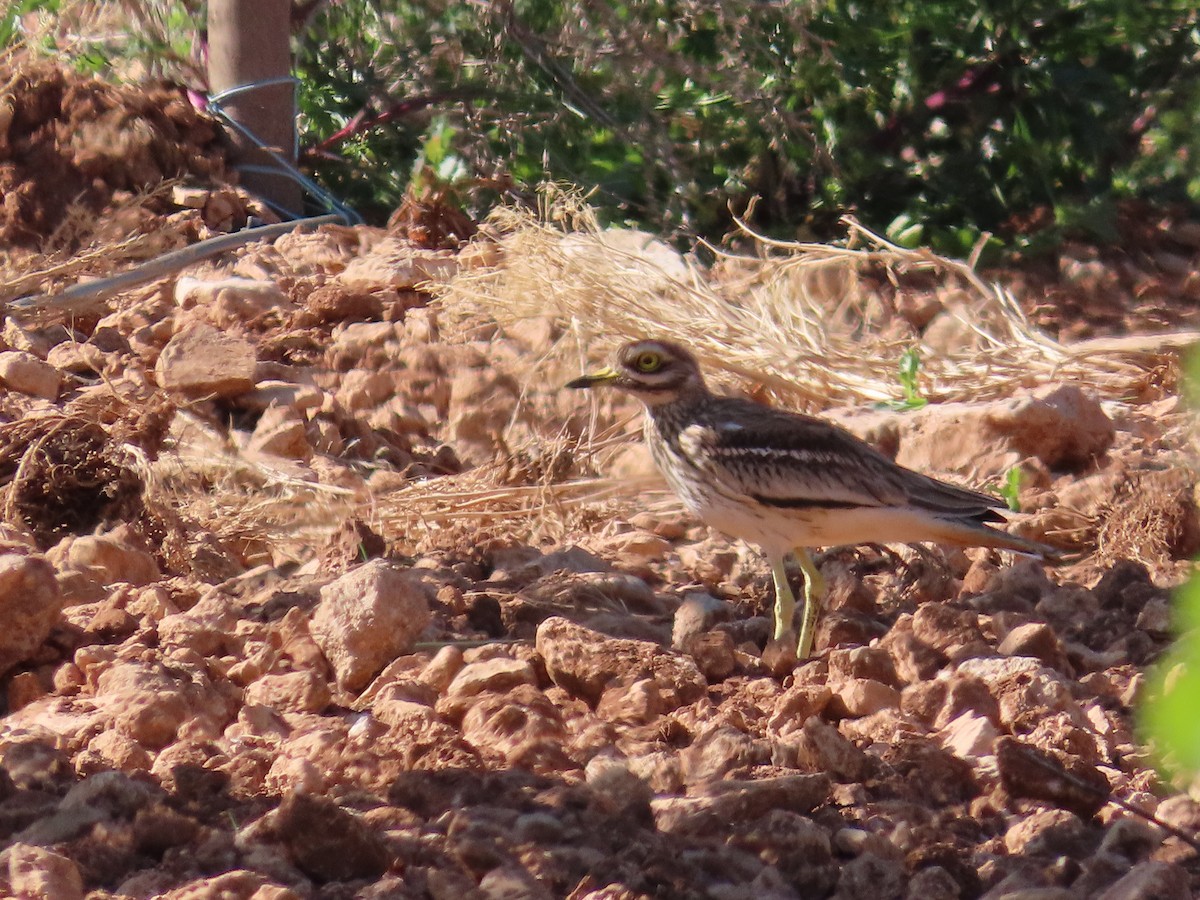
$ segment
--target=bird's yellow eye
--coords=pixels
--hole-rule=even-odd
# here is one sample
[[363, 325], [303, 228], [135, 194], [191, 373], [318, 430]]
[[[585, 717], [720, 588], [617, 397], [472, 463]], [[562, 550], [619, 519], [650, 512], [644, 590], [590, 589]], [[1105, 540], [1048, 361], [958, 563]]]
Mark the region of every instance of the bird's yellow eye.
[[661, 368], [663, 360], [659, 353], [648, 351], [639, 354], [635, 361], [635, 366], [640, 372], [647, 373], [652, 373]]

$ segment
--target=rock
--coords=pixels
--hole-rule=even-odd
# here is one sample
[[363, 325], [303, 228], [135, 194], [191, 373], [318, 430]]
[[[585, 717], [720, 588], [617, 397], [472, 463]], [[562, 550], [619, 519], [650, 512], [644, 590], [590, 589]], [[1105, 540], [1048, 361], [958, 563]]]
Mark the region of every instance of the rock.
[[795, 684], [777, 698], [768, 723], [769, 729], [782, 737], [801, 729], [811, 716], [819, 716], [832, 699], [832, 691], [826, 684]]
[[238, 398], [237, 405], [241, 408], [253, 413], [262, 413], [272, 406], [284, 407], [301, 414], [312, 413], [321, 408], [326, 398], [325, 392], [315, 386], [287, 381], [267, 379], [259, 381], [250, 392]]
[[846, 681], [850, 679], [870, 679], [896, 688], [899, 684], [893, 658], [885, 647], [855, 647], [847, 649], [835, 649], [830, 651], [827, 658], [829, 669], [829, 679], [831, 683]]
[[555, 772], [576, 767], [564, 751], [566, 732], [561, 711], [535, 686], [525, 684], [506, 694], [485, 694], [467, 711], [462, 724], [462, 738], [485, 757], [499, 757], [506, 765], [538, 771]]
[[1126, 817], [1116, 820], [1106, 831], [1101, 841], [1099, 852], [1117, 854], [1135, 863], [1141, 861], [1163, 842], [1163, 834], [1161, 830], [1138, 819]]
[[27, 395], [49, 400], [56, 400], [61, 386], [61, 374], [57, 368], [28, 352], [14, 350], [0, 352], [0, 382], [10, 389]]
[[[894, 415], [898, 447], [895, 459], [899, 464], [922, 471], [970, 473], [974, 478], [997, 477], [1030, 456], [1051, 468], [1084, 466], [1111, 447], [1116, 429], [1098, 401], [1075, 384], [1043, 386], [1004, 402], [932, 404], [920, 410]], [[852, 429], [881, 428], [877, 419], [851, 418], [844, 423]]]
[[905, 895], [905, 900], [959, 900], [962, 894], [960, 885], [948, 871], [940, 866], [930, 866], [915, 873], [909, 881]]
[[1016, 821], [1004, 835], [1004, 846], [1011, 854], [1042, 855], [1067, 855], [1077, 859], [1084, 857], [1091, 849], [1085, 826], [1078, 816], [1064, 809], [1046, 809], [1037, 811]]
[[113, 726], [143, 747], [158, 750], [175, 740], [181, 727], [187, 722], [192, 729], [205, 725], [213, 734], [222, 730], [229, 714], [227, 703], [208, 680], [197, 672], [185, 672], [156, 661], [133, 660], [109, 667], [100, 673], [96, 682], [97, 701], [111, 713]]
[[535, 685], [537, 679], [533, 668], [528, 662], [507, 657], [498, 657], [470, 663], [459, 670], [445, 691], [448, 700], [460, 703], [485, 693], [503, 693], [522, 684]]
[[175, 334], [159, 356], [155, 369], [159, 386], [168, 393], [179, 393], [191, 398], [234, 397], [245, 393], [253, 387], [255, 375], [255, 352], [253, 346], [244, 339], [218, 330], [206, 324], [193, 324]]
[[48, 552], [47, 557], [60, 571], [77, 573], [94, 583], [105, 587], [120, 583], [141, 586], [153, 583], [162, 576], [156, 560], [149, 552], [135, 545], [138, 541], [124, 525], [105, 535], [89, 535], [66, 538]]
[[328, 799], [301, 794], [290, 794], [285, 797], [275, 812], [271, 827], [297, 867], [308, 876], [321, 883], [378, 878], [386, 872], [391, 862], [391, 855], [382, 837], [366, 822]]
[[0, 555], [0, 621], [5, 625], [0, 631], [0, 674], [8, 671], [31, 657], [42, 645], [61, 616], [62, 596], [52, 567], [44, 557], [10, 553]]
[[440, 648], [431, 660], [427, 663], [418, 676], [418, 680], [424, 684], [429, 685], [434, 691], [441, 693], [445, 692], [464, 664], [462, 649], [451, 645]]
[[244, 695], [244, 703], [249, 704], [260, 704], [282, 712], [305, 713], [318, 713], [328, 706], [332, 699], [327, 680], [319, 674], [309, 670], [264, 675], [249, 686]]
[[859, 718], [873, 714], [885, 709], [898, 709], [900, 704], [900, 692], [893, 687], [868, 678], [852, 678], [832, 685], [832, 698], [829, 704], [830, 715], [836, 718]]
[[1008, 656], [1036, 658], [1047, 667], [1061, 671], [1070, 671], [1066, 651], [1053, 628], [1043, 623], [1028, 623], [1012, 629], [1001, 642], [997, 649], [999, 653]]
[[554, 683], [593, 704], [598, 702], [606, 686], [617, 679], [650, 678], [655, 682], [669, 710], [703, 697], [707, 690], [707, 681], [692, 659], [668, 651], [650, 642], [612, 638], [558, 617], [552, 617], [542, 622], [537, 631], [535, 647], [544, 660], [547, 672]]
[[774, 809], [762, 816], [734, 827], [728, 839], [731, 845], [755, 854], [765, 863], [780, 870], [789, 884], [802, 896], [825, 896], [836, 883], [838, 865], [833, 859], [830, 836], [826, 829], [810, 819], [790, 810]]
[[1113, 423], [1094, 396], [1073, 383], [1058, 386], [1048, 385], [1035, 389], [1028, 394], [999, 404], [992, 409], [988, 417], [989, 424], [1016, 450], [1024, 456], [1034, 456], [1051, 468], [1084, 466], [1106, 452], [1113, 442], [1115, 434]]
[[953, 720], [934, 735], [944, 748], [958, 758], [977, 763], [983, 757], [994, 755], [995, 743], [999, 735], [997, 729], [987, 717], [967, 711]]
[[782, 809], [794, 812], [809, 812], [827, 800], [830, 788], [829, 778], [823, 774], [804, 774], [767, 778], [751, 781], [729, 779], [711, 784], [697, 795], [689, 797], [664, 797], [651, 800], [651, 808], [659, 831], [682, 835], [710, 834], [734, 823], [757, 820], [772, 810]]
[[672, 645], [675, 649], [685, 651], [685, 642], [690, 638], [707, 632], [718, 622], [730, 619], [731, 611], [728, 603], [706, 592], [692, 591], [686, 595], [674, 614], [672, 632]]
[[262, 414], [246, 446], [248, 450], [261, 453], [266, 453], [291, 459], [305, 460], [311, 457], [313, 450], [308, 440], [306, 421], [300, 413], [290, 407], [272, 405]]
[[593, 802], [605, 815], [618, 816], [623, 820], [650, 821], [650, 804], [653, 794], [651, 787], [631, 769], [628, 761], [615, 758], [607, 754], [599, 754], [590, 760], [585, 768], [586, 781], [593, 793]]
[[611, 683], [606, 687], [596, 706], [596, 715], [607, 722], [637, 725], [652, 722], [668, 711], [667, 704], [657, 683], [651, 678], [639, 678], [630, 683], [625, 680]]
[[711, 631], [706, 633], [692, 636], [685, 641], [683, 650], [692, 657], [698, 667], [710, 684], [715, 684], [724, 680], [734, 673], [737, 667], [736, 649], [731, 635], [725, 631]]
[[183, 309], [202, 308], [207, 318], [215, 325], [225, 328], [243, 323], [252, 323], [271, 315], [279, 316], [295, 308], [275, 280], [234, 277], [210, 281], [185, 276], [178, 279], [175, 286], [175, 301]]
[[897, 681], [902, 684], [916, 684], [933, 678], [946, 661], [945, 655], [918, 638], [912, 632], [912, 617], [907, 615], [901, 617], [893, 627], [879, 642], [879, 648], [887, 651], [892, 658]]
[[[1075, 812], [1082, 818], [1090, 818], [1107, 803], [1110, 792], [1109, 781], [1097, 768], [1070, 754], [1043, 750], [1012, 737], [1003, 736], [996, 743], [996, 753], [1001, 783], [1006, 791], [1014, 797], [1045, 801]], [[1064, 771], [1070, 776], [1070, 780], [1061, 776]]]
[[982, 639], [982, 634], [978, 626], [978, 614], [965, 610], [958, 609], [948, 604], [935, 602], [922, 604], [912, 616], [912, 633], [915, 638], [933, 649], [944, 652]]
[[447, 415], [449, 426], [448, 435], [460, 458], [469, 465], [483, 464], [494, 460], [504, 431], [512, 418], [521, 390], [515, 379], [488, 369], [465, 368], [457, 372], [451, 381], [450, 406]]
[[385, 237], [366, 253], [354, 257], [337, 276], [337, 281], [344, 286], [369, 291], [387, 287], [399, 290], [411, 290], [431, 281], [444, 282], [458, 271], [459, 263], [456, 254], [448, 251], [422, 249], [400, 238]]
[[16, 896], [30, 900], [82, 900], [84, 894], [82, 877], [76, 863], [65, 857], [44, 848], [22, 843], [17, 843], [8, 847], [8, 882]]
[[1095, 900], [1186, 900], [1192, 896], [1190, 879], [1186, 870], [1179, 865], [1153, 861], [1145, 861], [1137, 864], [1123, 877], [1102, 893]]
[[1072, 696], [1069, 682], [1055, 670], [1042, 666], [1038, 660], [1026, 657], [1005, 657], [1007, 658], [969, 659], [960, 664], [956, 672], [958, 676], [973, 676], [985, 684], [989, 692], [998, 701], [1000, 722], [1017, 731], [1034, 727], [1039, 720], [1051, 712], [1066, 712], [1078, 721], [1083, 722], [1082, 713]]
[[680, 752], [680, 761], [685, 784], [694, 785], [717, 780], [734, 769], [768, 762], [770, 754], [766, 747], [757, 743], [748, 735], [727, 724], [710, 730], [699, 736], [691, 745]]
[[342, 576], [320, 590], [321, 600], [312, 617], [310, 628], [312, 636], [335, 671], [338, 684], [346, 690], [357, 691], [366, 686], [389, 661], [409, 651], [430, 620], [429, 599], [426, 588], [418, 576], [383, 560], [373, 560]]
[[480, 880], [478, 891], [480, 896], [486, 900], [552, 900], [553, 894], [526, 870], [516, 865], [509, 865], [495, 868], [485, 874]]
[[871, 853], [864, 853], [842, 866], [836, 889], [830, 900], [902, 900], [908, 882], [902, 863], [881, 858]]
[[781, 743], [780, 748], [789, 747], [795, 753], [795, 766], [807, 771], [828, 773], [839, 781], [848, 782], [861, 781], [868, 777], [873, 767], [873, 760], [860, 749], [841, 735], [837, 728], [814, 716], [807, 719], [801, 729], [789, 738], [786, 744]]

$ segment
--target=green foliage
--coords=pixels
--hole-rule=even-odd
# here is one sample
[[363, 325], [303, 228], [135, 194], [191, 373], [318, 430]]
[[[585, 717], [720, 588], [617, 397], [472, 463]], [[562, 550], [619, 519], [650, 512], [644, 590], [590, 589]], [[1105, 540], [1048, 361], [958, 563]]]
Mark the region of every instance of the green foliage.
[[918, 382], [920, 367], [920, 357], [917, 348], [909, 348], [902, 353], [897, 367], [897, 376], [904, 395], [903, 399], [896, 400], [878, 404], [881, 408], [886, 408], [898, 411], [905, 411], [919, 409], [927, 405], [928, 401], [921, 395]]
[[999, 494], [1005, 501], [1009, 509], [1014, 512], [1019, 512], [1021, 508], [1020, 501], [1020, 491], [1023, 478], [1023, 474], [1020, 466], [1013, 466], [1007, 471], [1004, 481], [999, 489]]
[[[708, 3], [697, 0], [517, 0], [498, 3], [446, 3], [441, 0], [344, 0], [324, 5], [294, 36], [304, 162], [334, 192], [376, 219], [397, 206], [431, 139], [449, 142], [439, 153], [457, 160], [452, 174], [475, 213], [483, 211], [498, 184], [526, 197], [543, 180], [575, 183], [589, 190], [603, 217], [669, 233], [720, 238], [755, 196], [755, 227], [776, 233], [828, 236], [846, 211], [905, 246], [927, 245], [958, 255], [968, 255], [985, 234], [997, 234], [981, 248], [1036, 250], [1068, 233], [1110, 241], [1122, 199], [1200, 205], [1200, 10], [1192, 0], [921, 0], [828, 0], [812, 3]], [[147, 0], [122, 6], [132, 23], [89, 36], [72, 32], [66, 4], [54, 41], [82, 68], [106, 75], [136, 68], [201, 84], [195, 65], [204, 9], [196, 0]], [[0, 48], [16, 43], [24, 16], [56, 13], [62, 0], [13, 0], [0, 13]]]
[[[1034, 246], [1014, 223], [1036, 218], [1053, 223], [1052, 230], [1112, 239], [1116, 201], [1128, 197], [1200, 203], [1200, 36], [1196, 6], [1184, 0], [983, 0], [976, 4], [906, 0], [832, 0], [817, 4], [707, 4], [692, 0], [619, 0], [615, 3], [516, 0], [511, 4], [445, 4], [422, 0], [382, 3], [353, 0], [326, 7], [301, 40], [302, 109], [318, 136], [366, 106], [379, 111], [401, 99], [459, 92], [465, 99], [436, 104], [454, 128], [457, 152], [469, 172], [482, 179], [509, 177], [521, 189], [547, 178], [598, 188], [597, 199], [612, 219], [634, 219], [655, 229], [717, 236], [730, 225], [729, 209], [759, 195], [758, 225], [792, 231], [806, 225], [821, 232], [848, 210], [907, 247], [923, 242], [960, 255], [970, 252], [984, 232], [1000, 233], [1013, 246]], [[361, 179], [384, 159], [413, 160], [426, 122], [420, 112], [391, 122], [348, 150]]]
[[1175, 599], [1176, 628], [1180, 636], [1168, 653], [1158, 662], [1150, 674], [1141, 710], [1140, 722], [1144, 733], [1154, 743], [1161, 766], [1171, 774], [1194, 775], [1200, 772], [1200, 679], [1200, 579], [1193, 577], [1191, 581], [1177, 592]]

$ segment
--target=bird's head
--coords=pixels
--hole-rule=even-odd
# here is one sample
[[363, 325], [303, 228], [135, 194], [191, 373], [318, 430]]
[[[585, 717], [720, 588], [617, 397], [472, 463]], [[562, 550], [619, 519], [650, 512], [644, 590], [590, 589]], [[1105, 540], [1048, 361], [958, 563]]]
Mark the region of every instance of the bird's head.
[[649, 406], [656, 406], [671, 402], [687, 394], [707, 391], [696, 359], [680, 345], [658, 340], [643, 340], [626, 344], [619, 349], [613, 366], [571, 381], [565, 387], [579, 389], [609, 385], [630, 393]]

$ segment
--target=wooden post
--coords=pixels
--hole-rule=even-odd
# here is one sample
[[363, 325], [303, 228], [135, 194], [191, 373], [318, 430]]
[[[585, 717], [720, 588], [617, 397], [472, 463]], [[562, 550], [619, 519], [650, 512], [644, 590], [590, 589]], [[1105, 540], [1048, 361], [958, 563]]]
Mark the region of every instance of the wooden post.
[[[290, 0], [209, 0], [207, 18], [209, 42], [208, 78], [212, 94], [266, 80], [285, 77], [291, 75], [290, 32]], [[222, 107], [234, 121], [245, 126], [282, 157], [293, 163], [295, 142], [294, 84], [278, 83], [237, 94], [222, 102]], [[272, 174], [246, 172], [240, 180], [247, 189], [296, 215], [303, 215], [301, 189], [289, 179]], [[231, 136], [236, 148], [235, 162], [258, 166], [273, 166], [271, 158], [235, 131]]]

